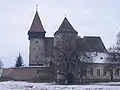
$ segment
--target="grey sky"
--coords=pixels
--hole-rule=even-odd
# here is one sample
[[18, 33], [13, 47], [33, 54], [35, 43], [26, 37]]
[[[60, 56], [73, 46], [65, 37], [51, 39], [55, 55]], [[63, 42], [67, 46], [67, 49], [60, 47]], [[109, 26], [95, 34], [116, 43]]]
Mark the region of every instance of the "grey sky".
[[22, 54], [25, 64], [28, 65], [28, 55], [29, 43], [28, 39], [27, 32], [29, 29], [33, 19], [35, 12], [35, 7], [37, 3], [38, 5], [38, 11], [44, 27], [46, 31], [46, 36], [53, 36], [54, 32], [57, 30], [64, 18], [66, 13], [68, 19], [76, 30], [78, 31], [80, 36], [88, 36], [86, 35], [95, 36], [101, 36], [102, 39], [106, 47], [110, 46], [116, 42], [116, 35], [120, 30], [120, 0], [0, 0], [0, 43], [0, 56], [4, 62], [6, 68], [7, 67], [13, 66], [15, 62], [17, 56], [19, 52]]

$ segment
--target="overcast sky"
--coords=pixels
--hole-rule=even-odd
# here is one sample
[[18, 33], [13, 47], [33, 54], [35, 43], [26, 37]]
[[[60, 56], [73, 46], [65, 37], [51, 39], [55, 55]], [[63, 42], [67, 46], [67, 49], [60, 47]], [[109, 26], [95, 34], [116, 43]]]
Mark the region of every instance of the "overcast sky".
[[70, 22], [73, 26], [79, 33], [80, 36], [100, 36], [102, 39], [107, 49], [111, 45], [115, 44], [116, 40], [116, 35], [120, 30], [120, 0], [0, 0], [0, 57], [3, 61], [4, 63], [4, 67], [10, 67], [14, 66], [16, 58], [19, 52], [20, 52], [24, 60], [25, 65], [28, 65], [29, 50], [29, 42], [28, 38], [27, 33], [31, 25], [34, 15], [36, 11], [36, 4], [38, 4], [38, 10], [41, 20], [46, 31], [46, 36], [53, 36], [54, 32], [58, 29], [66, 14], [67, 17]]

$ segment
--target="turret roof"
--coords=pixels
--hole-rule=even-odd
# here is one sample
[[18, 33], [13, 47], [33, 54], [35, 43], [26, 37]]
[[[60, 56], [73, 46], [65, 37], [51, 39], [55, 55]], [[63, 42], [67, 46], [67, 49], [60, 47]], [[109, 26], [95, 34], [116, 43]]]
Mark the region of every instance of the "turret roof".
[[74, 33], [78, 33], [72, 26], [66, 17], [65, 17], [62, 23], [59, 28], [55, 33], [64, 32], [68, 33], [69, 32]]
[[36, 14], [35, 15], [31, 26], [29, 32], [44, 32], [45, 34], [45, 31], [43, 27], [42, 23], [39, 16], [38, 12], [36, 10]]

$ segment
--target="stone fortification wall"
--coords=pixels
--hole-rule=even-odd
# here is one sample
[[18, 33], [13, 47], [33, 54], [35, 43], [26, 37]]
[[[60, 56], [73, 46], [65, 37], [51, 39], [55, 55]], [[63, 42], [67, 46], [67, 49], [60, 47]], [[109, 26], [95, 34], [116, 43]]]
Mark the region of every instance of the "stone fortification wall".
[[37, 67], [33, 66], [35, 67], [27, 67], [13, 68], [7, 68], [3, 69], [2, 80], [14, 80], [25, 81], [40, 82], [45, 82], [48, 81], [46, 82], [50, 81], [48, 82], [52, 81], [53, 77], [52, 72], [50, 67], [41, 67], [37, 66], [39, 67], [35, 66]]

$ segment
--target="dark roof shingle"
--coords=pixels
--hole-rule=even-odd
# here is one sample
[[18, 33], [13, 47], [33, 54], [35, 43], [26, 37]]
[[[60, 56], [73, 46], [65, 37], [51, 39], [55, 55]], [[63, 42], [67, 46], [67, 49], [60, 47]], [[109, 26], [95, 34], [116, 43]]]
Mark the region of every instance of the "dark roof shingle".
[[62, 23], [59, 28], [55, 33], [55, 34], [58, 33], [78, 33], [72, 26], [69, 21], [68, 21], [66, 17], [65, 17]]
[[36, 14], [35, 15], [31, 26], [29, 32], [45, 32], [44, 28], [43, 27], [42, 23], [39, 16], [38, 12], [36, 10]]
[[107, 52], [107, 50], [104, 45], [100, 37], [97, 37], [87, 36], [83, 38], [78, 38], [78, 41], [79, 45], [78, 43], [80, 51], [91, 52]]

